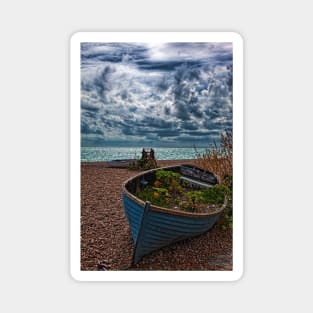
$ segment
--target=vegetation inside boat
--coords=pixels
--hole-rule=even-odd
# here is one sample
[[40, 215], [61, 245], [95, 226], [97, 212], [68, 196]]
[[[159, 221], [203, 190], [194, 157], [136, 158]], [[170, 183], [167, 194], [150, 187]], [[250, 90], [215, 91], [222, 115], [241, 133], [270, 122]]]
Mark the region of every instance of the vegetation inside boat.
[[229, 192], [228, 186], [216, 184], [210, 184], [205, 181], [192, 179], [182, 175], [180, 166], [169, 169], [160, 169], [149, 173], [139, 178], [137, 182], [128, 188], [135, 196], [144, 201], [148, 201], [154, 205], [171, 209], [199, 213], [212, 213], [223, 205], [226, 196]]

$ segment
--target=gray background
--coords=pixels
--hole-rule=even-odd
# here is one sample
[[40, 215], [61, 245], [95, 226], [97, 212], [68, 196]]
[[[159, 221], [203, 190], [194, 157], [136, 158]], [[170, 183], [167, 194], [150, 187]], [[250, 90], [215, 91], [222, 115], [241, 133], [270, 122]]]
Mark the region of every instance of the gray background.
[[[0, 200], [0, 257], [1, 312], [55, 312], [62, 309], [73, 312], [111, 311], [139, 307], [139, 311], [157, 312], [171, 310], [189, 312], [207, 311], [228, 312], [235, 310], [261, 312], [287, 309], [305, 312], [313, 309], [309, 289], [312, 278], [312, 150], [312, 33], [312, 21], [309, 1], [284, 2], [264, 1], [162, 1], [65, 1], [56, 3], [30, 0], [1, 2], [0, 9], [1, 56], [0, 60], [1, 104], [0, 125], [1, 147], [0, 178], [1, 195]], [[241, 281], [230, 283], [78, 283], [69, 277], [69, 37], [76, 31], [238, 31], [245, 39], [245, 271]]]

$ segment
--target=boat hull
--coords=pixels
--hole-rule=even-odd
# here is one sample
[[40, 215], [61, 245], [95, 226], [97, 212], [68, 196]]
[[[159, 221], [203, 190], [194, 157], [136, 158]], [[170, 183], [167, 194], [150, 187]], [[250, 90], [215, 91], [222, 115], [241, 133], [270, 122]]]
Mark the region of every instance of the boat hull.
[[[194, 213], [168, 209], [150, 205], [151, 203], [140, 200], [127, 190], [127, 181], [123, 188], [123, 203], [126, 216], [130, 226], [135, 247], [133, 262], [138, 263], [143, 256], [177, 241], [201, 234], [209, 230], [217, 221], [224, 207], [214, 213]], [[147, 177], [152, 171], [147, 171]], [[138, 175], [137, 179], [139, 178], [145, 175]]]

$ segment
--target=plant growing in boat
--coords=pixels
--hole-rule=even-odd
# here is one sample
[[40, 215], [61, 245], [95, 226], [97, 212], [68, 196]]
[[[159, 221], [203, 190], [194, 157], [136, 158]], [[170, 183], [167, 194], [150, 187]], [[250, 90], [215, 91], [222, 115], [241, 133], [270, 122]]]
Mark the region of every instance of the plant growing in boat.
[[202, 213], [212, 211], [217, 207], [223, 204], [225, 197], [229, 191], [228, 187], [224, 185], [216, 185], [206, 189], [196, 190], [187, 182], [181, 179], [181, 174], [176, 172], [163, 169], [156, 171], [156, 179], [152, 185], [147, 185], [144, 189], [137, 192], [137, 197], [145, 201], [149, 201], [154, 205], [175, 209], [183, 210], [185, 211]]
[[174, 183], [173, 182], [181, 177], [181, 174], [176, 172], [162, 169], [156, 171], [156, 178], [158, 182], [165, 186], [168, 186]]

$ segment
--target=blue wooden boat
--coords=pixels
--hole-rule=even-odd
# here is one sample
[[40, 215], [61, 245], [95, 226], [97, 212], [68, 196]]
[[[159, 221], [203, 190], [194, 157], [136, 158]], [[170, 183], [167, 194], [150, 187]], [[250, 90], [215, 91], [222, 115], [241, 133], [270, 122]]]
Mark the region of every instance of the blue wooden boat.
[[[155, 173], [159, 168], [144, 172], [127, 180], [123, 185], [123, 203], [126, 215], [130, 226], [135, 247], [133, 261], [136, 265], [144, 255], [177, 241], [201, 234], [209, 230], [215, 224], [226, 205], [226, 197], [223, 205], [212, 212], [208, 213], [195, 213], [155, 206], [138, 198], [134, 194], [137, 190], [153, 183], [155, 179]], [[181, 179], [185, 179], [198, 188], [207, 188], [218, 183], [217, 178], [211, 173], [190, 165], [178, 165], [180, 166], [163, 167], [160, 169], [175, 171], [181, 173]]]

